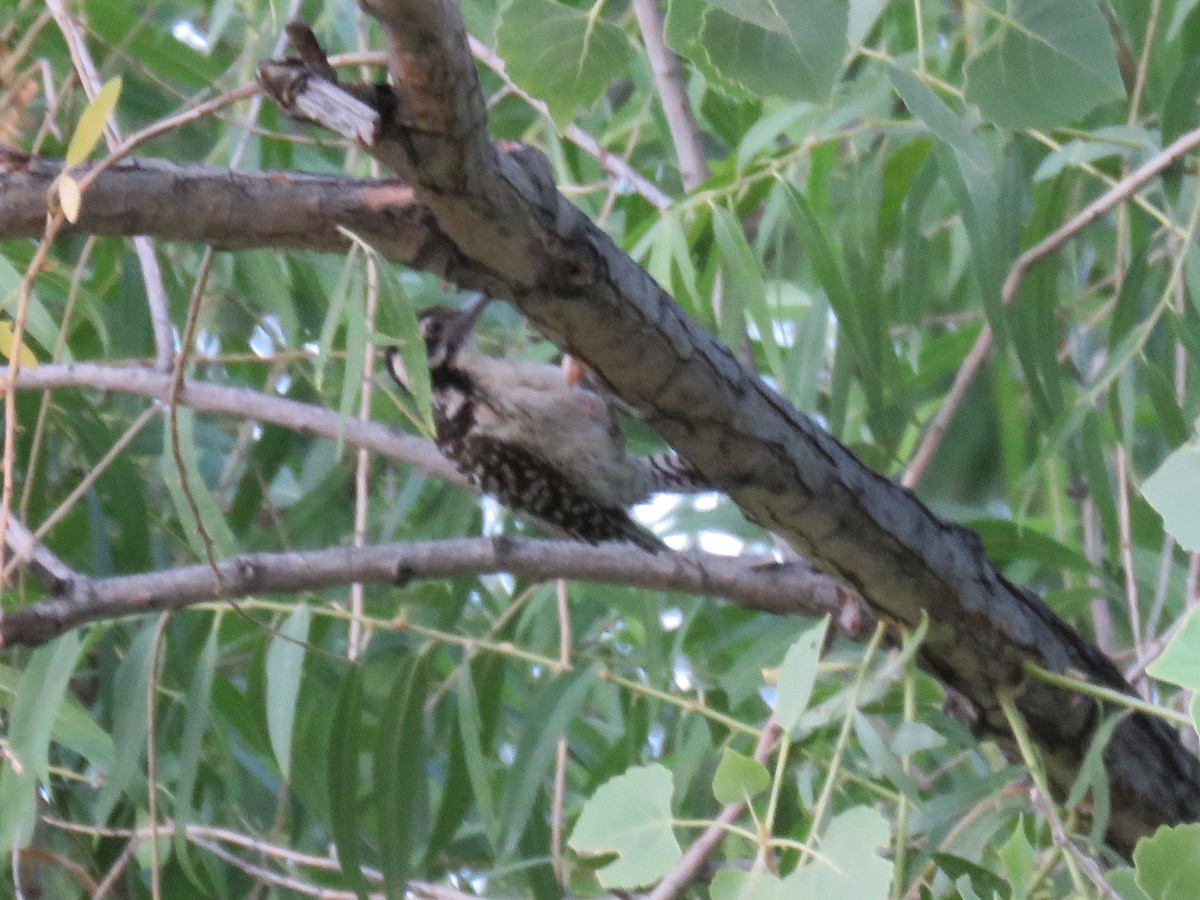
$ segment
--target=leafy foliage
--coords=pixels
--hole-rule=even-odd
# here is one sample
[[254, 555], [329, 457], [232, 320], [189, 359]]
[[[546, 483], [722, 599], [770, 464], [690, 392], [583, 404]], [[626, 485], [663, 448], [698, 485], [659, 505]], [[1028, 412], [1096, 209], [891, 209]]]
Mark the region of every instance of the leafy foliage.
[[[544, 148], [561, 187], [682, 304], [794, 403], [886, 476], [904, 475], [985, 326], [997, 344], [965, 392], [928, 467], [909, 474], [924, 503], [978, 529], [1006, 577], [1040, 591], [1062, 615], [1126, 663], [1148, 664], [1197, 594], [1194, 420], [1200, 413], [1200, 200], [1193, 158], [1179, 160], [1034, 265], [1010, 298], [1002, 287], [1015, 259], [1199, 122], [1200, 5], [1193, 0], [740, 3], [670, 0], [665, 40], [677, 52], [711, 172], [686, 192], [642, 35], [625, 3], [463, 0], [469, 30], [503, 56], [514, 84], [550, 105], [543, 118], [492, 69], [481, 69], [493, 134]], [[670, 841], [690, 842], [726, 801], [751, 804], [717, 851], [713, 897], [1098, 896], [1100, 888], [1053, 840], [1044, 812], [1029, 805], [1024, 771], [945, 712], [945, 689], [911, 664], [918, 642], [872, 654], [809, 623], [765, 618], [712, 598], [571, 583], [561, 648], [556, 586], [505, 576], [243, 598], [170, 616], [100, 624], [36, 650], [6, 649], [0, 665], [0, 846], [36, 848], [11, 859], [0, 892], [85, 897], [110, 875], [124, 896], [234, 897], [264, 891], [400, 892], [415, 878], [492, 896], [562, 897], [556, 874], [580, 897], [656, 878], [675, 861]], [[453, 485], [295, 429], [187, 410], [137, 419], [148, 402], [116, 392], [64, 389], [16, 396], [14, 513], [69, 564], [98, 578], [195, 563], [234, 553], [348, 545], [358, 529], [370, 543], [519, 531], [526, 527]], [[202, 280], [203, 247], [158, 244], [154, 251], [178, 336], [194, 306], [190, 378], [277, 394], [417, 432], [428, 419], [427, 384], [412, 403], [362, 374], [367, 345], [400, 344], [410, 368], [421, 353], [413, 309], [447, 299], [445, 286], [356, 249], [345, 257], [267, 249], [217, 254]], [[20, 0], [0, 26], [0, 139], [51, 158], [97, 158], [107, 106], [126, 134], [252, 79], [255, 64], [276, 52], [278, 3], [85, 0], [73, 5], [106, 91], [92, 104], [77, 84], [65, 38], [39, 2]], [[24, 305], [24, 342], [14, 344], [21, 280], [38, 250], [34, 240], [0, 244], [0, 353], [34, 361], [146, 362], [155, 352], [141, 263], [128, 240], [60, 234]], [[165, 132], [137, 151], [183, 164], [371, 176], [363, 156], [248, 101]], [[656, 526], [673, 546], [770, 551], [769, 538], [720, 497], [664, 501]], [[1108, 875], [1123, 897], [1195, 896], [1195, 828], [1186, 825], [1143, 842], [1131, 869]], [[377, 27], [342, 0], [303, 6], [331, 53], [384, 46]], [[1192, 617], [1151, 667], [1164, 707], [1182, 707], [1200, 648]], [[481, 328], [486, 349], [545, 359], [553, 354], [509, 311], [494, 310]], [[674, 199], [666, 209], [559, 131], [570, 122]], [[1108, 859], [1072, 808], [1057, 811], [1081, 855]], [[6, 611], [45, 598], [42, 584], [22, 573], [3, 596]], [[748, 764], [772, 709], [788, 734], [760, 763]], [[1105, 802], [1097, 746], [1080, 799], [1091, 810]], [[662, 445], [636, 423], [629, 441], [644, 452]], [[552, 860], [559, 822], [571, 848]]]

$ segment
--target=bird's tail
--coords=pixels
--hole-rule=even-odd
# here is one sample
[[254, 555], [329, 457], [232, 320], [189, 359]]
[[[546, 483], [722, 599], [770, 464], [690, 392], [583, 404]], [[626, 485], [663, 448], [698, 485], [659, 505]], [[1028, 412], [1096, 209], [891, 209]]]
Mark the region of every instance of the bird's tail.
[[713, 490], [713, 485], [696, 467], [673, 450], [643, 458], [651, 475], [653, 493], [700, 493]]

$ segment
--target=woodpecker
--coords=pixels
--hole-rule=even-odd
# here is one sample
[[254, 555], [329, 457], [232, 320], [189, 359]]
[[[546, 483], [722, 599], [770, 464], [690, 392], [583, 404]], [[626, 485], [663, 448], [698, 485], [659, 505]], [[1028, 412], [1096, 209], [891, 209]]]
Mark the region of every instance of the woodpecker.
[[[674, 453], [642, 458], [629, 453], [607, 397], [555, 366], [487, 356], [477, 350], [470, 339], [474, 324], [490, 298], [480, 296], [458, 309], [436, 306], [423, 310], [417, 317], [427, 353], [437, 443], [440, 449], [475, 486], [515, 510], [528, 513], [573, 537], [592, 543], [624, 540], [652, 553], [664, 549], [662, 542], [630, 517], [627, 508], [663, 491], [687, 492], [710, 489], [700, 473]], [[385, 350], [387, 370], [401, 388], [410, 391], [410, 380], [396, 346]]]

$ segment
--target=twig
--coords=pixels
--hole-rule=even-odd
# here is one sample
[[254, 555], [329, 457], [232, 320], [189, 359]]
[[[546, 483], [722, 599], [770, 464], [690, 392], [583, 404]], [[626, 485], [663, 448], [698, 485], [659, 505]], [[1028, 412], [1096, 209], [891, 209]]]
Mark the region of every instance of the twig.
[[[654, 888], [646, 900], [676, 900], [696, 878], [701, 869], [723, 841], [729, 827], [745, 812], [747, 805], [746, 801], [736, 801], [725, 806], [709, 826], [694, 840], [674, 867]], [[772, 717], [763, 729], [753, 753], [753, 758], [764, 764], [781, 735], [782, 731]]]
[[[152, 241], [146, 237], [134, 237], [135, 251], [142, 269], [156, 349], [157, 367], [164, 371], [169, 370], [173, 358], [174, 346], [168, 299]], [[63, 0], [47, 0], [47, 4], [66, 40], [75, 69], [90, 100], [94, 100], [101, 88], [98, 72], [83, 37]], [[104, 131], [106, 144], [111, 151], [118, 149], [123, 141], [115, 117], [110, 115]]]
[[[563, 135], [597, 160], [601, 167], [620, 180], [628, 184], [653, 205], [660, 210], [669, 208], [674, 202], [671, 198], [620, 157], [607, 151], [596, 138], [572, 123], [563, 130]], [[541, 114], [549, 119], [549, 110], [544, 102], [530, 95], [514, 83], [508, 75], [503, 60], [487, 46], [472, 36], [468, 36], [469, 47], [473, 56], [498, 75], [505, 83], [510, 92], [519, 97]]]
[[[1006, 307], [1013, 302], [1025, 277], [1033, 265], [1057, 251], [1075, 235], [1118, 204], [1126, 200], [1150, 180], [1200, 145], [1200, 127], [1184, 134], [1131, 173], [1121, 179], [1052, 233], [1019, 255], [1010, 268], [1001, 290], [1001, 303]], [[901, 480], [903, 486], [912, 490], [919, 483], [944, 435], [946, 428], [991, 349], [994, 339], [990, 327], [986, 324], [957, 372], [951, 389], [930, 425]]]
[[632, 4], [651, 65], [655, 87], [660, 99], [679, 163], [682, 185], [690, 192], [708, 177], [709, 171], [696, 122], [684, 85], [678, 58], [665, 44], [663, 37], [664, 22], [658, 0], [633, 0]]
[[14, 565], [26, 562], [30, 564], [35, 574], [52, 592], [80, 577], [79, 573], [70, 567], [35, 537], [20, 519], [10, 515], [4, 537], [6, 543], [13, 552], [13, 558], [5, 565]]
[[[91, 469], [84, 476], [61, 503], [41, 523], [33, 533], [34, 539], [40, 540], [63, 518], [86, 493], [99, 477], [160, 410], [158, 406], [150, 406], [144, 410]], [[18, 558], [7, 562], [0, 576], [0, 580], [9, 578], [18, 563]]]
[[1077, 846], [1068, 833], [1061, 818], [1055, 810], [1051, 799], [1043, 795], [1041, 791], [1035, 787], [1029, 791], [1031, 803], [1043, 814], [1050, 826], [1052, 841], [1070, 857], [1102, 896], [1108, 900], [1123, 900], [1108, 882], [1095, 859], [1087, 855]]
[[[1116, 467], [1118, 495], [1117, 504], [1120, 555], [1124, 573], [1125, 589], [1135, 662], [1141, 658], [1144, 652], [1143, 628], [1138, 591], [1137, 576], [1133, 558], [1133, 544], [1130, 508], [1128, 461], [1123, 445], [1118, 443], [1116, 449]], [[1140, 687], [1145, 695], [1145, 684]]]
[[[300, 432], [337, 440], [340, 436], [348, 443], [415, 465], [436, 476], [461, 485], [466, 481], [430, 441], [408, 435], [374, 422], [362, 423], [356, 419], [344, 420], [334, 410], [244, 388], [235, 388], [184, 379], [177, 401], [197, 411], [223, 413], [284, 426]], [[91, 363], [47, 364], [32, 370], [21, 370], [17, 380], [17, 390], [75, 387], [157, 398], [168, 388], [170, 376], [141, 366], [126, 366]], [[0, 367], [0, 379], [9, 371]]]
[[[557, 741], [551, 812], [551, 858], [556, 879], [561, 886], [566, 887], [566, 872], [562, 855], [564, 824], [564, 809], [566, 789], [566, 770], [568, 759], [568, 743], [565, 735]], [[556, 609], [558, 618], [559, 644], [558, 662], [565, 668], [571, 665], [571, 634], [569, 600], [566, 579], [556, 579]]]

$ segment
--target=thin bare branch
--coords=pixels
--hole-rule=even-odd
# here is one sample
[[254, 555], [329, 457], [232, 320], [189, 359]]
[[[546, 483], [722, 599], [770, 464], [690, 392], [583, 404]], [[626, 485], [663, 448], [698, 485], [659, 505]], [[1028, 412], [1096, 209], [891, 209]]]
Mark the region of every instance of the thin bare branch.
[[[223, 413], [285, 426], [301, 432], [336, 440], [340, 437], [349, 443], [417, 466], [439, 477], [462, 485], [466, 482], [449, 461], [439, 453], [432, 442], [405, 434], [377, 423], [342, 418], [338, 413], [321, 407], [247, 389], [235, 388], [185, 380], [177, 397], [180, 403], [198, 411]], [[21, 371], [17, 383], [17, 390], [76, 387], [159, 398], [169, 386], [171, 376], [145, 367], [76, 363], [60, 365], [42, 365], [35, 369]], [[8, 371], [0, 367], [0, 380]]]
[[659, 0], [633, 0], [632, 4], [651, 65], [656, 90], [660, 99], [679, 163], [682, 185], [690, 192], [708, 177], [709, 170], [696, 121], [687, 94], [678, 58], [664, 43], [664, 22]]
[[[1119, 204], [1128, 199], [1145, 184], [1200, 145], [1200, 127], [1186, 133], [1115, 184], [1052, 233], [1019, 255], [1010, 268], [1001, 290], [1002, 304], [1007, 307], [1014, 301], [1024, 279], [1033, 265], [1058, 251], [1075, 235]], [[905, 472], [901, 484], [912, 489], [919, 482], [942, 439], [946, 429], [991, 350], [994, 336], [986, 324], [957, 372], [950, 391], [935, 416]]]
[[28, 564], [34, 573], [51, 591], [55, 591], [81, 576], [37, 539], [24, 523], [14, 516], [10, 515], [5, 532], [5, 541], [14, 554], [13, 562]]
[[[168, 299], [153, 243], [147, 236], [134, 237], [134, 246], [142, 271], [156, 350], [156, 364], [159, 369], [169, 370], [174, 356], [174, 346]], [[67, 43], [74, 66], [89, 100], [94, 100], [102, 87], [96, 67], [81, 33], [63, 0], [47, 0], [47, 4]], [[123, 139], [114, 117], [110, 116], [104, 132], [106, 142], [111, 152], [120, 149]]]
[[[691, 844], [669, 873], [661, 879], [648, 896], [646, 900], [675, 900], [696, 880], [702, 868], [727, 836], [727, 827], [737, 821], [747, 809], [747, 801], [738, 801], [725, 805], [712, 823]], [[772, 718], [763, 729], [753, 752], [753, 758], [761, 763], [765, 763], [783, 732]]]
[[275, 593], [287, 594], [346, 586], [354, 582], [402, 585], [414, 580], [505, 573], [542, 580], [561, 578], [722, 597], [742, 607], [780, 615], [831, 616], [840, 627], [849, 622], [854, 637], [875, 624], [874, 616], [861, 616], [856, 598], [840, 584], [803, 563], [781, 564], [767, 558], [731, 558], [702, 553], [650, 554], [622, 544], [588, 545], [570, 541], [552, 541], [521, 538], [466, 538], [462, 539], [288, 552], [247, 554], [218, 562], [219, 576], [207, 563], [133, 576], [73, 580], [55, 597], [13, 611], [0, 622], [0, 646], [38, 645], [83, 624], [152, 612], [180, 610], [207, 601]]

